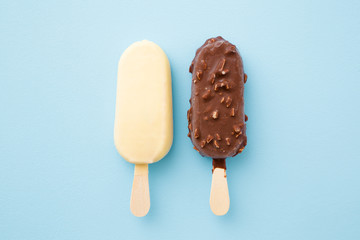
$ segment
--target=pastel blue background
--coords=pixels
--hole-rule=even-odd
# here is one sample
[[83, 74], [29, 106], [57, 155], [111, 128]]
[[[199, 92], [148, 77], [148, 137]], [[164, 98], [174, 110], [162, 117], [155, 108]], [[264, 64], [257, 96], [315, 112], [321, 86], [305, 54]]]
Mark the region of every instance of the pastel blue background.
[[[359, 104], [360, 100], [360, 1], [278, 1], [164, 1], [0, 1], [0, 240], [27, 239], [31, 240], [66, 239], [235, 239], [360, 239], [360, 126]], [[172, 67], [174, 122], [174, 141], [171, 151], [163, 160], [150, 166], [151, 209], [147, 217], [139, 219], [130, 214], [129, 202], [134, 166], [121, 159], [113, 144], [113, 126], [115, 106], [117, 63], [122, 52], [133, 42], [148, 38], [160, 45], [168, 55]], [[211, 160], [201, 157], [193, 148], [187, 134], [186, 112], [189, 107], [190, 87], [189, 65], [197, 48], [208, 38], [220, 35], [238, 46], [243, 58], [248, 79], [245, 90], [246, 110], [248, 117], [248, 145], [243, 153], [228, 161], [228, 178], [231, 201], [230, 212], [224, 217], [214, 217], [208, 205], [211, 180]]]

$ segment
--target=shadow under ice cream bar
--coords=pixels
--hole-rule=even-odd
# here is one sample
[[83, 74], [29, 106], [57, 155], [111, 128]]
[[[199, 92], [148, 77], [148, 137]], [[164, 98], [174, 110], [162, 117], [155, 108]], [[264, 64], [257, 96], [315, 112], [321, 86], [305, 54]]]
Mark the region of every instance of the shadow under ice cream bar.
[[169, 62], [167, 57], [163, 51], [159, 46], [152, 42], [145, 40], [133, 44], [125, 50], [120, 59], [118, 67], [118, 74], [114, 136], [115, 146], [122, 157], [129, 162], [135, 164], [134, 178], [130, 203], [130, 209], [135, 216], [145, 216], [149, 210], [150, 206], [150, 201], [148, 177], [148, 164], [158, 161], [166, 155], [172, 145], [173, 135], [172, 103], [171, 86], [171, 75]]
[[208, 39], [196, 52], [196, 56], [192, 62], [189, 70], [192, 75], [192, 85], [190, 102], [191, 106], [188, 112], [188, 124], [189, 134], [195, 149], [203, 156], [209, 157], [213, 158], [213, 174], [210, 198], [210, 206], [213, 212], [217, 215], [223, 215], [227, 213], [230, 203], [226, 175], [226, 169], [225, 158], [232, 157], [243, 151], [247, 142], [245, 121], [247, 117], [244, 113], [244, 84], [246, 81], [246, 75], [244, 73], [242, 60], [235, 46], [221, 37]]

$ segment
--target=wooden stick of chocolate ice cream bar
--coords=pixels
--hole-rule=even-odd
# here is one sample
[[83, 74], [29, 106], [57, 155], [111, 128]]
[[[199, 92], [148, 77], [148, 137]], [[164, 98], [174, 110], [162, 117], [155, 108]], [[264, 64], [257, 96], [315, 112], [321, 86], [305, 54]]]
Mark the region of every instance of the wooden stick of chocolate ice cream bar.
[[215, 215], [220, 215], [218, 216], [224, 215], [228, 212], [230, 205], [230, 201], [227, 181], [226, 170], [225, 159], [213, 159], [213, 164], [212, 181], [210, 195], [210, 207], [212, 211]]
[[207, 40], [196, 52], [195, 57], [190, 66], [189, 70], [192, 74], [192, 88], [190, 102], [191, 105], [188, 111], [188, 122], [189, 136], [196, 150], [203, 156], [209, 157], [213, 159], [213, 171], [212, 184], [210, 196], [210, 205], [211, 209], [215, 215], [223, 215], [227, 213], [230, 205], [229, 193], [227, 183], [225, 159], [234, 156], [243, 151], [247, 143], [245, 118], [244, 109], [244, 84], [246, 81], [246, 74], [244, 73], [242, 60], [238, 51], [234, 45], [225, 40], [221, 37], [215, 37]]

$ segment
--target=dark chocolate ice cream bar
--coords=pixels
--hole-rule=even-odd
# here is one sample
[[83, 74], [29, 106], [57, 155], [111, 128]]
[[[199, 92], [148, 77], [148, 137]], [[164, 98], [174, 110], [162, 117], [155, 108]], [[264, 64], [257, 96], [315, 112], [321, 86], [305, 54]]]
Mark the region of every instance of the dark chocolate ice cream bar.
[[[191, 106], [188, 112], [188, 123], [189, 135], [195, 148], [203, 156], [211, 157], [215, 160], [234, 156], [243, 151], [247, 143], [245, 118], [247, 118], [244, 112], [244, 84], [246, 81], [246, 74], [244, 74], [242, 59], [237, 49], [234, 45], [220, 37], [208, 39], [196, 52], [196, 55], [190, 66], [189, 70], [192, 75], [192, 85], [190, 102]], [[221, 160], [224, 162], [213, 165], [225, 167], [225, 160]]]
[[225, 40], [221, 37], [215, 37], [207, 40], [197, 51], [195, 57], [190, 66], [189, 70], [192, 74], [192, 86], [190, 102], [191, 106], [188, 112], [188, 125], [189, 131], [188, 135], [191, 139], [195, 148], [201, 155], [213, 158], [213, 168], [212, 181], [210, 195], [210, 207], [214, 214], [219, 215], [223, 215], [227, 213], [230, 205], [230, 201], [227, 182], [225, 158], [232, 157], [243, 151], [247, 142], [245, 121], [248, 119], [244, 113], [244, 84], [246, 81], [246, 75], [244, 73], [242, 60], [239, 53], [234, 45]]

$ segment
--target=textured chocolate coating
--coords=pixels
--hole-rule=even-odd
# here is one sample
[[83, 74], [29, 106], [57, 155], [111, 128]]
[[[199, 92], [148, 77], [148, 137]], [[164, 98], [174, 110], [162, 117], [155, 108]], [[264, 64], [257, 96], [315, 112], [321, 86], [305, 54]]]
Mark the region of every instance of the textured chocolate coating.
[[192, 75], [192, 85], [190, 103], [191, 105], [188, 111], [188, 121], [189, 135], [195, 148], [203, 156], [210, 157], [214, 159], [224, 159], [225, 165], [225, 158], [234, 156], [243, 151], [247, 143], [245, 118], [248, 119], [244, 112], [244, 100], [243, 96], [246, 77], [244, 73], [242, 60], [235, 46], [221, 37], [218, 37], [209, 39], [196, 51], [196, 55], [190, 66], [189, 70]]

